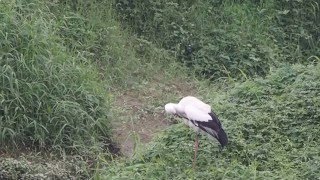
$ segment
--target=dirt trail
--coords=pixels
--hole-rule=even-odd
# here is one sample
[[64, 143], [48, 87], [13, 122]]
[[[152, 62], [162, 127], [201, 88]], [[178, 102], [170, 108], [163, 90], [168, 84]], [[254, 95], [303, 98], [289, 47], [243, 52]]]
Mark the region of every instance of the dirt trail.
[[175, 80], [164, 84], [158, 83], [146, 84], [143, 88], [143, 92], [141, 89], [128, 91], [124, 92], [116, 98], [115, 105], [118, 109], [118, 115], [116, 122], [113, 122], [114, 132], [114, 139], [118, 144], [123, 155], [130, 157], [134, 154], [135, 144], [137, 143], [141, 146], [151, 141], [155, 134], [163, 130], [171, 124], [172, 124], [165, 116], [163, 107], [165, 103], [169, 102], [170, 96], [175, 98], [171, 101], [175, 101], [184, 96], [189, 95], [195, 95], [195, 90], [194, 86], [189, 84], [185, 81], [181, 80]]

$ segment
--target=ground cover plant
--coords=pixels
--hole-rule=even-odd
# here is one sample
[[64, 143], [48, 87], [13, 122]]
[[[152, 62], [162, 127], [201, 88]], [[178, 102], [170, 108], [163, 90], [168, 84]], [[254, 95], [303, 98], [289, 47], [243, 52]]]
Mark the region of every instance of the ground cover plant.
[[193, 171], [192, 166], [194, 133], [181, 124], [171, 126], [150, 144], [149, 149], [137, 154], [133, 159], [107, 167], [101, 173], [105, 179], [120, 179], [124, 178], [141, 179], [149, 178], [162, 179], [184, 179], [188, 178], [195, 179], [209, 179], [213, 177], [217, 179], [311, 179], [319, 177], [319, 131], [320, 102], [319, 93], [320, 65], [307, 65], [309, 66], [295, 65], [281, 68], [273, 71], [265, 78], [258, 78], [254, 80], [248, 80], [243, 83], [237, 83], [223, 91], [215, 89], [207, 94], [206, 98], [210, 99], [214, 108], [219, 114], [230, 140], [229, 144], [225, 150], [219, 152], [218, 142], [209, 141], [205, 136], [200, 140], [200, 144], [197, 168]]
[[277, 65], [280, 62], [301, 63], [309, 61], [305, 57], [309, 57], [314, 55], [319, 56], [319, 21], [320, 23], [319, 2], [312, 0], [297, 0], [289, 1], [285, 0], [275, 1], [260, 1], [250, 0], [238, 1], [234, 0], [224, 1], [185, 1], [177, 0], [163, 1], [155, 0], [147, 1], [117, 0], [117, 8], [120, 18], [124, 23], [125, 27], [129, 27], [137, 34], [175, 53], [179, 60], [191, 68], [195, 69], [198, 75], [211, 79], [228, 76], [239, 78], [243, 73], [249, 76], [256, 75], [265, 76], [269, 71], [270, 67]]
[[[0, 1], [0, 179], [71, 179], [213, 179], [315, 179], [319, 177], [319, 96], [320, 91], [319, 40], [319, 4], [316, 0], [245, 1], [208, 1], [153, 0], [147, 1], [117, 0], [113, 1], [103, 0], [86, 1], [82, 0], [29, 1], [19, 0]], [[192, 170], [194, 132], [163, 114], [163, 105], [168, 102], [174, 102], [187, 95], [195, 95], [212, 105], [222, 121], [230, 140], [230, 145], [220, 153], [216, 143], [202, 136], [196, 170]], [[118, 147], [127, 147], [127, 155]]]
[[[0, 169], [1, 178], [36, 178], [40, 177], [45, 178], [59, 177], [63, 179], [68, 177], [87, 178], [91, 175], [100, 156], [108, 159], [118, 153], [118, 149], [111, 140], [112, 130], [110, 123], [115, 107], [111, 108], [111, 104], [120, 89], [137, 87], [149, 80], [154, 73], [161, 70], [162, 64], [153, 66], [153, 62], [172, 60], [162, 49], [151, 50], [153, 46], [147, 41], [129, 36], [126, 31], [121, 30], [112, 12], [112, 4], [108, 1], [98, 2], [76, 1], [54, 1], [50, 2], [36, 1], [10, 1], [1, 3], [1, 28], [0, 73], [1, 77], [0, 96], [0, 153], [3, 164]], [[56, 173], [66, 167], [65, 173]], [[43, 157], [46, 162], [39, 160], [38, 156]], [[60, 166], [51, 166], [57, 162]]]

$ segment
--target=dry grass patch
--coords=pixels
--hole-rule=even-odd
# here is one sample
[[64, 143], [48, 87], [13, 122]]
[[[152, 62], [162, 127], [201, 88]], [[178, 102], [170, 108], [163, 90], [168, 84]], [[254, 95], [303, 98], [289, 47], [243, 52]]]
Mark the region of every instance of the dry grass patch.
[[114, 133], [114, 139], [120, 146], [122, 154], [126, 156], [133, 156], [135, 148], [139, 148], [144, 147], [144, 144], [150, 142], [156, 133], [165, 129], [174, 122], [166, 118], [163, 109], [164, 104], [170, 101], [178, 101], [181, 97], [189, 95], [196, 95], [196, 87], [194, 83], [187, 80], [189, 79], [177, 77], [176, 79], [171, 79], [165, 80], [165, 75], [159, 74], [152, 79], [153, 80], [143, 82], [143, 83], [129, 90], [123, 91], [118, 91], [115, 100], [116, 115], [117, 119], [113, 121]]

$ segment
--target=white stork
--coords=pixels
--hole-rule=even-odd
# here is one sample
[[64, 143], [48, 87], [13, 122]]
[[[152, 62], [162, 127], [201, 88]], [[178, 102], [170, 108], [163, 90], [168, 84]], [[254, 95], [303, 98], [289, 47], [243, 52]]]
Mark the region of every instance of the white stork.
[[218, 118], [212, 110], [210, 105], [203, 102], [195, 97], [188, 96], [183, 98], [182, 98], [178, 104], [171, 103], [165, 104], [165, 109], [166, 113], [176, 115], [183, 118], [185, 123], [196, 131], [195, 146], [195, 152], [194, 156], [193, 167], [195, 167], [195, 163], [199, 144], [198, 141], [198, 132], [202, 132], [208, 135], [217, 139], [221, 145], [222, 148], [227, 145], [228, 141], [227, 135], [223, 129], [221, 124]]

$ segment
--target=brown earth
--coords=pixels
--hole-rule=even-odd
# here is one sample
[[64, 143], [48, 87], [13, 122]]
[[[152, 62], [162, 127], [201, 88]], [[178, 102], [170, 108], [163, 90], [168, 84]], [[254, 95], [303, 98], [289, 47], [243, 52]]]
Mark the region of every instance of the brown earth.
[[163, 130], [173, 123], [173, 122], [166, 117], [164, 111], [164, 105], [169, 102], [176, 102], [181, 98], [188, 95], [195, 95], [195, 86], [182, 79], [178, 79], [165, 83], [159, 83], [155, 82], [151, 83], [146, 83], [143, 87], [144, 91], [138, 90], [134, 90], [126, 91], [121, 94], [119, 93], [115, 99], [115, 103], [114, 106], [118, 108], [118, 119], [113, 122], [114, 132], [113, 130], [114, 139], [118, 144], [123, 155], [131, 157], [137, 147], [142, 148], [146, 144], [151, 141], [154, 136], [159, 132]]

